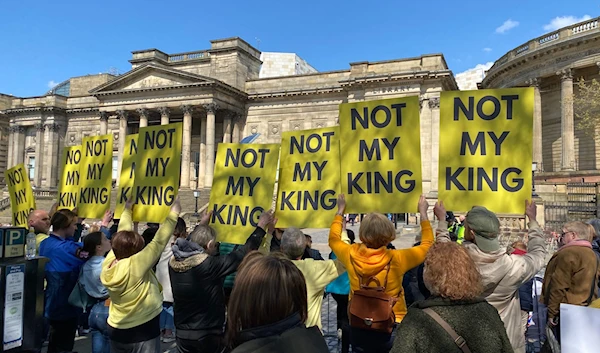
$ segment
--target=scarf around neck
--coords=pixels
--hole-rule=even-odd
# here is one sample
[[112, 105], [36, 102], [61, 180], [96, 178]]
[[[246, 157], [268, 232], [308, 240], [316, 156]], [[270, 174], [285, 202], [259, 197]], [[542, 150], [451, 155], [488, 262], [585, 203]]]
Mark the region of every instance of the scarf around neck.
[[172, 251], [176, 261], [183, 261], [188, 258], [192, 256], [204, 253], [205, 251], [200, 245], [187, 239], [182, 238], [178, 238], [175, 243], [172, 247]]

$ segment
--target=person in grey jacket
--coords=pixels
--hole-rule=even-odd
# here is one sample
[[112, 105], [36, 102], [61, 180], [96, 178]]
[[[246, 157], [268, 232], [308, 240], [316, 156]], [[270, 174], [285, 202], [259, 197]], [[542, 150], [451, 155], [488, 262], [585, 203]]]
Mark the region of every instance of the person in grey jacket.
[[[483, 290], [482, 295], [486, 301], [497, 309], [506, 329], [508, 337], [515, 352], [525, 352], [525, 339], [521, 327], [521, 317], [519, 297], [519, 287], [524, 283], [530, 280], [544, 265], [547, 252], [543, 233], [537, 221], [537, 211], [535, 202], [525, 201], [526, 209], [525, 214], [529, 220], [528, 227], [528, 238], [527, 255], [507, 255], [505, 249], [501, 248], [498, 238], [500, 225], [497, 215], [483, 207], [475, 206], [468, 212], [465, 221], [465, 241], [463, 245], [477, 266], [482, 278]], [[438, 242], [446, 242], [450, 241], [445, 219], [446, 211], [441, 201], [434, 206], [434, 212], [439, 220], [436, 236]]]

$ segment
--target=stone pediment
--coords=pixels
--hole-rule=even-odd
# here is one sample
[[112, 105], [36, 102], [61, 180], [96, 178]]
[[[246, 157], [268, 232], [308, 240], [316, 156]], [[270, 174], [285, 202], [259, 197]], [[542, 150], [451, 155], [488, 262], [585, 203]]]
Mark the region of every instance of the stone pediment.
[[182, 71], [164, 67], [153, 64], [147, 64], [139, 67], [124, 74], [109, 82], [90, 91], [92, 95], [113, 94], [121, 92], [134, 91], [161, 88], [172, 88], [183, 87], [191, 85], [209, 85], [216, 82], [209, 78]]

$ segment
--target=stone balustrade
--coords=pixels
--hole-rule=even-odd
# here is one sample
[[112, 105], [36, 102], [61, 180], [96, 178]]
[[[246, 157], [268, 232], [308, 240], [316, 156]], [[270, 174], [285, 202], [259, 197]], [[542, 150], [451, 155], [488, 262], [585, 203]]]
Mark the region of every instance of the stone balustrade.
[[595, 32], [600, 32], [600, 28], [598, 26], [599, 17], [565, 27], [531, 40], [506, 53], [504, 56], [497, 60], [488, 72], [488, 75], [498, 70], [514, 58], [528, 52], [538, 49], [551, 43], [566, 41], [574, 37]]
[[177, 54], [173, 54], [168, 56], [168, 62], [181, 62], [185, 61], [201, 59], [207, 58], [211, 55], [208, 51], [204, 50], [202, 51], [197, 51]]

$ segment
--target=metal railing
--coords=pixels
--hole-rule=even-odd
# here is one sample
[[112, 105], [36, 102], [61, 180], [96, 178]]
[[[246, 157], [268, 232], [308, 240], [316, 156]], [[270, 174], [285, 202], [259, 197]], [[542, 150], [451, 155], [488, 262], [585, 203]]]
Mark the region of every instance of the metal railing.
[[199, 51], [184, 53], [169, 55], [168, 58], [168, 62], [177, 62], [193, 60], [199, 59], [206, 58], [210, 56], [210, 54], [208, 51], [204, 50], [205, 51]]

